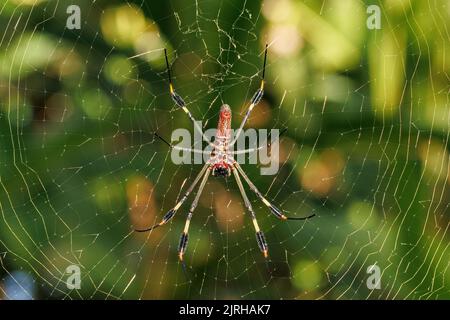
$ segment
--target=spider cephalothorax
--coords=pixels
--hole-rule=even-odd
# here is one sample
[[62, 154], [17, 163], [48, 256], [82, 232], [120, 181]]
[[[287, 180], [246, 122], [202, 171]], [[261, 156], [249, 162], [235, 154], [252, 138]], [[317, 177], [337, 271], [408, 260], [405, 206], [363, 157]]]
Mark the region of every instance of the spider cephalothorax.
[[231, 169], [226, 165], [217, 165], [213, 167], [213, 170], [212, 175], [218, 177], [227, 177], [231, 175]]
[[[202, 135], [203, 140], [209, 144], [212, 148], [209, 159], [203, 167], [183, 196], [173, 208], [166, 213], [158, 224], [146, 229], [135, 231], [142, 232], [146, 232], [163, 225], [173, 218], [178, 209], [181, 207], [200, 180], [201, 180], [197, 193], [188, 212], [184, 229], [178, 247], [179, 260], [183, 261], [183, 257], [187, 247], [188, 241], [188, 232], [192, 216], [210, 174], [220, 177], [225, 177], [230, 176], [232, 172], [237, 184], [245, 205], [251, 217], [256, 234], [257, 245], [265, 257], [268, 257], [268, 246], [265, 237], [258, 224], [255, 213], [249, 200], [246, 194], [240, 177], [242, 177], [250, 188], [263, 203], [270, 209], [271, 213], [281, 220], [304, 220], [314, 216], [314, 214], [307, 217], [293, 218], [286, 217], [281, 210], [270, 203], [256, 187], [240, 166], [234, 159], [233, 154], [254, 152], [260, 148], [236, 151], [232, 151], [233, 146], [236, 142], [252, 110], [261, 101], [264, 91], [264, 78], [267, 53], [267, 45], [266, 45], [261, 83], [251, 100], [249, 107], [234, 138], [232, 140], [231, 131], [231, 109], [227, 104], [223, 104], [220, 109], [218, 125], [215, 139], [213, 144], [203, 133], [202, 130], [189, 110], [181, 96], [175, 92], [172, 82], [169, 64], [166, 49], [165, 53], [169, 82], [169, 88], [172, 99], [176, 105], [186, 113], [194, 124], [195, 129], [199, 131]], [[172, 148], [176, 149], [178, 148], [161, 139]], [[205, 153], [201, 150], [189, 150], [196, 152]], [[159, 138], [161, 137], [155, 133]]]

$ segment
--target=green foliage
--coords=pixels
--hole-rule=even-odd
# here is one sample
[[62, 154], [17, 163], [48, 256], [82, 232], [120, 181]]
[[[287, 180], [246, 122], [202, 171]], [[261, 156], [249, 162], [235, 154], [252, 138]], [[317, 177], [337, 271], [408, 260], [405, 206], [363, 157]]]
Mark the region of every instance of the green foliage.
[[[132, 4], [116, 1], [81, 2], [81, 30], [65, 28], [69, 1], [9, 1], [0, 15], [0, 298], [9, 298], [2, 287], [11, 271], [20, 270], [30, 274], [37, 284], [36, 298], [269, 298], [450, 299], [449, 246], [450, 161], [449, 156], [450, 109], [448, 104], [449, 44], [449, 12], [446, 1], [378, 1], [382, 14], [380, 31], [366, 28], [366, 3], [359, 1], [317, 1], [271, 0], [242, 2], [202, 0], [193, 2], [173, 0], [156, 5], [151, 1]], [[187, 205], [179, 210], [172, 223], [149, 234], [134, 234], [133, 227], [155, 224], [173, 205], [200, 169], [198, 165], [173, 165], [166, 145], [152, 135], [154, 131], [169, 139], [173, 128], [193, 128], [184, 113], [174, 108], [169, 96], [163, 49], [168, 49], [175, 85], [195, 117], [214, 128], [221, 103], [232, 105], [234, 128], [240, 123], [245, 105], [257, 87], [265, 42], [270, 43], [265, 95], [249, 124], [259, 128], [289, 128], [282, 140], [280, 170], [276, 176], [261, 176], [258, 165], [242, 166], [263, 194], [290, 215], [317, 215], [305, 223], [277, 221], [255, 197], [250, 197], [270, 247], [270, 260], [265, 262], [256, 245], [254, 231], [233, 180], [211, 179], [193, 217], [186, 259], [190, 276], [186, 277], [176, 256], [177, 242], [184, 223]], [[66, 266], [73, 264], [81, 266], [82, 289], [70, 290], [65, 286]], [[376, 263], [382, 271], [381, 291], [366, 289], [367, 267]]]

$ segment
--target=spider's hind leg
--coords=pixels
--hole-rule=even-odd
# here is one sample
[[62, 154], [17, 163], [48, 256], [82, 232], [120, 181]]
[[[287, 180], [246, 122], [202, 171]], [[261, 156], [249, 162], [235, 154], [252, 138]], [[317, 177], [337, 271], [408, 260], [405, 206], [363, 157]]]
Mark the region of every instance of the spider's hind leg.
[[165, 214], [160, 222], [148, 228], [144, 229], [135, 229], [136, 232], [146, 232], [150, 231], [167, 223], [172, 219], [177, 211], [186, 200], [187, 199], [189, 195], [195, 187], [200, 179], [208, 168], [210, 163], [206, 163], [196, 177], [193, 182], [183, 196], [173, 208], [171, 209]]
[[178, 254], [180, 261], [183, 261], [183, 257], [186, 251], [189, 238], [189, 237], [188, 233], [191, 219], [192, 219], [193, 213], [198, 203], [201, 194], [205, 186], [210, 173], [211, 173], [211, 167], [208, 165], [207, 171], [204, 175], [200, 185], [197, 193], [192, 203], [188, 213], [183, 231], [181, 235], [178, 247]]
[[239, 176], [239, 174], [235, 168], [232, 168], [232, 170], [239, 188], [242, 197], [244, 201], [244, 203], [246, 207], [250, 213], [252, 220], [256, 233], [256, 238], [259, 249], [260, 249], [266, 259], [268, 256], [268, 245], [263, 232], [261, 231], [257, 221], [256, 216], [254, 212], [250, 202], [246, 194]]
[[238, 163], [236, 162], [235, 161], [234, 167], [237, 169], [251, 189], [266, 206], [270, 209], [271, 213], [281, 220], [305, 220], [311, 218], [315, 216], [315, 214], [312, 214], [308, 216], [304, 217], [288, 217], [278, 208], [267, 200], [256, 187], [245, 173]]

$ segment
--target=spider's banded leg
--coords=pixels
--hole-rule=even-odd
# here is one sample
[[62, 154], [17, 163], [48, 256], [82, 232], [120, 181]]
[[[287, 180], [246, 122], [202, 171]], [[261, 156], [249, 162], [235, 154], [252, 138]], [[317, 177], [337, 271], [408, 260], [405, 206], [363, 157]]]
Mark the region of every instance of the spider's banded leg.
[[263, 145], [255, 148], [240, 150], [233, 151], [229, 151], [230, 154], [235, 155], [251, 153], [258, 151], [267, 147], [266, 145]]
[[198, 203], [201, 194], [204, 188], [208, 178], [211, 171], [211, 167], [209, 167], [207, 171], [204, 175], [203, 178], [193, 202], [192, 203], [187, 216], [183, 232], [180, 238], [178, 249], [178, 253], [180, 261], [183, 261], [183, 257], [187, 247], [188, 241], [188, 233], [191, 219], [194, 211]]
[[288, 217], [283, 214], [281, 210], [269, 202], [261, 193], [252, 182], [237, 162], [236, 161], [234, 165], [236, 169], [237, 169], [251, 189], [258, 197], [271, 211], [273, 215], [282, 220], [305, 220], [311, 218], [315, 216], [315, 214], [305, 217]]
[[196, 177], [193, 182], [183, 196], [174, 207], [165, 214], [160, 222], [148, 228], [144, 229], [135, 229], [136, 232], [147, 232], [152, 230], [165, 224], [171, 220], [174, 216], [177, 211], [186, 200], [189, 195], [197, 184], [200, 179], [208, 168], [209, 167], [209, 163], [208, 163], [204, 165], [204, 166], [201, 170]]
[[195, 149], [179, 147], [177, 146], [172, 146], [171, 148], [175, 150], [190, 152], [197, 154], [210, 155], [211, 153], [211, 151]]
[[162, 141], [172, 149], [182, 151], [190, 152], [200, 154], [208, 154], [208, 156], [211, 152], [210, 151], [197, 149], [187, 148], [176, 146], [175, 146], [162, 137], [156, 132], [154, 132], [154, 135]]
[[167, 49], [164, 49], [165, 58], [167, 69], [169, 81], [169, 89], [171, 97], [175, 104], [185, 112], [193, 123], [194, 127], [202, 136], [203, 140], [209, 144], [210, 146], [214, 147], [214, 145], [204, 134], [202, 129], [187, 107], [185, 102], [181, 96], [175, 91], [172, 80], [171, 75], [170, 67], [167, 54]]
[[265, 237], [263, 233], [260, 229], [254, 212], [250, 202], [246, 194], [239, 176], [239, 173], [233, 168], [233, 172], [242, 197], [244, 201], [244, 203], [246, 207], [250, 213], [252, 220], [256, 233], [256, 237], [259, 249], [260, 249], [266, 259], [268, 256], [268, 246]]
[[[265, 148], [269, 148], [271, 146], [271, 142], [269, 142], [266, 138], [266, 141], [262, 143], [261, 142], [259, 147], [255, 147], [248, 149], [239, 150], [233, 151], [228, 151], [229, 153], [233, 155], [244, 154], [255, 152]], [[272, 142], [275, 142], [280, 139], [281, 135], [288, 130], [285, 127], [280, 133], [276, 140]]]
[[248, 108], [243, 120], [242, 121], [236, 133], [235, 137], [231, 143], [230, 142], [230, 146], [233, 146], [236, 142], [240, 135], [242, 131], [244, 126], [248, 119], [250, 114], [255, 106], [260, 102], [263, 96], [264, 92], [264, 88], [265, 80], [264, 81], [265, 73], [265, 68], [267, 59], [267, 55], [268, 45], [266, 44], [264, 57], [264, 61], [263, 65], [261, 82], [260, 86], [254, 94], [250, 102], [250, 106]]

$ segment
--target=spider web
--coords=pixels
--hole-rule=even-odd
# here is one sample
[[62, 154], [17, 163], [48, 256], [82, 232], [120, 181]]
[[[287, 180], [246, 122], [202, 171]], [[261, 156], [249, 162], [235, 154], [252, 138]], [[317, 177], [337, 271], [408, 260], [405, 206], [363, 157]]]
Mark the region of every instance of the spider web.
[[[450, 298], [449, 200], [450, 166], [448, 149], [450, 118], [448, 100], [449, 9], [447, 1], [414, 2], [310, 1], [277, 0], [251, 1], [166, 1], [156, 5], [152, 2], [9, 0], [0, 5], [0, 149], [0, 299], [90, 299], [254, 298], [283, 299], [441, 299]], [[168, 139], [175, 128], [194, 129], [183, 111], [175, 108], [169, 97], [163, 50], [168, 49], [175, 86], [196, 118], [207, 128], [215, 127], [220, 104], [227, 103], [233, 108], [233, 127], [238, 127], [250, 99], [258, 86], [265, 42], [270, 44], [265, 97], [253, 112], [247, 127], [288, 129], [280, 139], [280, 169], [275, 176], [260, 176], [260, 165], [243, 165], [244, 170], [265, 196], [291, 216], [317, 215], [310, 221], [278, 221], [246, 186], [247, 193], [269, 244], [269, 259], [265, 261], [257, 245], [253, 227], [234, 180], [210, 177], [191, 222], [185, 273], [177, 257], [177, 246], [191, 199], [187, 201], [170, 223], [149, 233], [134, 233], [133, 228], [144, 228], [158, 222], [175, 203], [197, 174], [202, 165], [173, 165], [168, 147], [153, 135], [153, 131]], [[366, 8], [373, 3], [381, 9], [381, 30], [371, 30], [366, 27]], [[66, 29], [67, 9], [73, 3], [81, 8], [81, 30]], [[69, 265], [81, 267], [81, 289], [69, 289], [66, 283]], [[369, 266], [378, 265], [381, 276], [380, 289], [368, 289]]]

